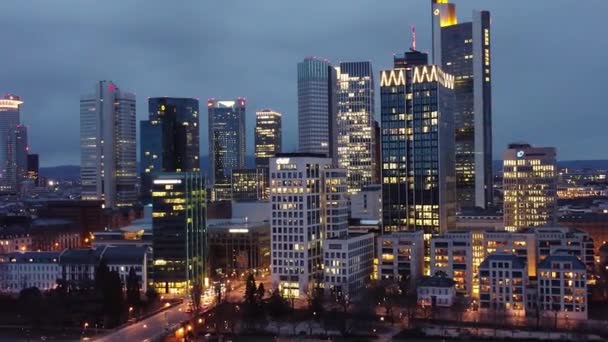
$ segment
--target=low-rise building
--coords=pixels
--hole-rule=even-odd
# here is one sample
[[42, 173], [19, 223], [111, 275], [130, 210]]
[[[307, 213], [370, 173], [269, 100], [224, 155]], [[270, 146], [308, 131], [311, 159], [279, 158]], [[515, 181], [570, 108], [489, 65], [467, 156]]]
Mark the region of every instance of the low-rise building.
[[401, 232], [383, 235], [377, 237], [377, 256], [379, 260], [377, 279], [391, 279], [396, 281], [400, 281], [405, 278], [410, 280], [410, 284], [414, 285], [423, 274], [425, 245], [424, 247], [424, 234], [422, 230], [417, 231]]
[[59, 258], [60, 252], [13, 252], [0, 257], [0, 291], [15, 294], [19, 293], [23, 289], [32, 287], [36, 287], [42, 291], [47, 291], [55, 288], [57, 280], [60, 276]]
[[455, 282], [450, 278], [439, 276], [425, 276], [418, 281], [417, 290], [417, 297], [418, 305], [425, 307], [425, 306], [436, 307], [451, 307], [454, 303], [456, 299], [456, 293]]
[[554, 317], [557, 315], [557, 319], [569, 319], [586, 320], [588, 316], [587, 289], [587, 274], [586, 265], [580, 261], [577, 257], [564, 253], [558, 253], [549, 256], [539, 263], [538, 268], [538, 304], [543, 316]]
[[382, 196], [381, 185], [365, 185], [360, 192], [352, 194], [350, 198], [351, 212], [350, 217], [354, 219], [367, 220], [380, 220], [382, 217]]
[[472, 232], [449, 232], [432, 237], [430, 243], [430, 275], [446, 274], [444, 275], [454, 280], [456, 291], [464, 295], [473, 296], [474, 278], [476, 274], [473, 268], [473, 263]]
[[326, 291], [339, 298], [343, 296], [356, 297], [364, 286], [371, 276], [373, 271], [374, 247], [374, 233], [368, 233], [366, 234], [351, 234], [346, 237], [337, 237], [325, 240], [323, 245], [324, 275], [324, 285]]
[[495, 252], [486, 257], [479, 267], [479, 283], [480, 287], [479, 294], [479, 306], [482, 313], [489, 313], [513, 316], [524, 316], [526, 312], [525, 309], [525, 290], [528, 282], [526, 260], [511, 253]]

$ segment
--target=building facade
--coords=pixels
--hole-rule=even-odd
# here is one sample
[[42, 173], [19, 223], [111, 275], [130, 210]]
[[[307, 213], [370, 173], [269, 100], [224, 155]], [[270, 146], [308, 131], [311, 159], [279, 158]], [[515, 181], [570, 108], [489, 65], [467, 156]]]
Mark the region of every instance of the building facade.
[[374, 130], [374, 102], [375, 89], [373, 73], [371, 62], [341, 62], [337, 69], [337, 159], [339, 167], [347, 170], [348, 192], [352, 194], [360, 191], [364, 186], [377, 183], [375, 171], [377, 161], [375, 151], [376, 138]]
[[554, 225], [557, 219], [556, 214], [557, 189], [556, 178], [556, 153], [553, 147], [533, 147], [528, 144], [510, 144], [508, 149], [503, 153], [503, 186], [504, 196], [503, 213], [505, 230], [515, 231], [521, 228]]
[[20, 108], [23, 103], [17, 95], [7, 94], [0, 99], [0, 188], [0, 192], [9, 193], [13, 193], [17, 191], [17, 138], [17, 128], [20, 123]]
[[153, 283], [155, 288], [159, 293], [181, 295], [189, 293], [189, 287], [198, 281], [201, 285], [206, 271], [207, 257], [206, 197], [204, 181], [200, 173], [177, 172], [157, 174], [153, 180], [152, 205], [152, 221], [154, 261], [154, 276]]
[[427, 55], [416, 51], [410, 51], [403, 56], [395, 56], [395, 69], [382, 71], [381, 88], [382, 145], [383, 223], [385, 232], [422, 229], [426, 234], [435, 234], [452, 229], [455, 225], [456, 205], [454, 164], [453, 93], [454, 77], [443, 72], [439, 66], [426, 65]]
[[349, 298], [353, 298], [358, 295], [372, 275], [373, 271], [374, 247], [374, 233], [368, 233], [366, 234], [354, 234], [344, 237], [340, 237], [330, 238], [324, 241], [323, 248], [323, 282], [326, 292], [336, 299]]
[[96, 85], [93, 93], [81, 96], [80, 103], [80, 129], [82, 198], [86, 200], [103, 200], [106, 208], [134, 205], [137, 199], [136, 125], [136, 105], [135, 94], [123, 91], [110, 81], [99, 81]]
[[282, 114], [271, 109], [264, 109], [256, 113], [255, 144], [255, 163], [257, 168], [264, 168], [268, 169], [269, 165], [269, 159], [282, 151]]
[[488, 314], [514, 316], [525, 316], [526, 292], [525, 292], [528, 281], [526, 264], [525, 260], [513, 254], [500, 252], [496, 252], [486, 257], [479, 267], [479, 278], [480, 290], [479, 305], [482, 313]]
[[1, 291], [15, 294], [26, 288], [35, 287], [42, 291], [46, 291], [54, 289], [60, 276], [59, 256], [61, 252], [14, 252], [0, 257], [0, 289]]
[[367, 185], [362, 188], [361, 191], [350, 196], [351, 208], [350, 216], [354, 219], [369, 220], [380, 220], [382, 217], [382, 185]]
[[151, 204], [151, 194], [152, 180], [155, 173], [164, 172], [200, 172], [199, 123], [199, 100], [192, 98], [180, 98], [158, 97], [148, 99], [149, 119], [140, 123], [140, 139], [141, 179], [142, 185], [140, 193], [143, 204]]
[[26, 177], [31, 181], [32, 181], [34, 186], [36, 187], [40, 186], [39, 165], [39, 155], [37, 154], [28, 154], [27, 157], [27, 173]]
[[433, 0], [432, 10], [433, 26], [433, 63], [440, 66], [448, 73], [454, 76], [454, 117], [455, 127], [457, 200], [460, 207], [478, 207], [485, 208], [493, 203], [492, 182], [492, 132], [491, 119], [492, 115], [491, 78], [491, 47], [490, 13], [486, 11], [473, 11], [473, 21], [458, 23], [455, 5], [445, 1]]
[[336, 114], [336, 71], [327, 60], [320, 59], [313, 57], [307, 57], [297, 65], [298, 89], [298, 144], [299, 152], [322, 154], [336, 160], [337, 147], [336, 140], [337, 135]]
[[449, 232], [437, 236], [433, 236], [430, 242], [430, 276], [436, 276], [441, 274], [453, 280], [456, 291], [462, 294], [469, 296], [473, 296], [474, 279], [477, 275], [477, 269], [475, 269], [473, 261], [472, 232]]
[[234, 201], [251, 201], [264, 200], [268, 198], [267, 179], [268, 175], [267, 168], [234, 169], [231, 176], [232, 193], [230, 198]]
[[422, 231], [418, 231], [400, 232], [382, 235], [377, 237], [377, 256], [379, 260], [377, 279], [389, 279], [399, 281], [408, 279], [413, 287], [424, 274], [424, 262], [425, 252], [424, 235]]
[[210, 169], [211, 184], [215, 185], [218, 184], [230, 186], [230, 178], [233, 169], [240, 169], [245, 168], [246, 138], [245, 118], [246, 112], [246, 100], [243, 98], [238, 98], [234, 101], [225, 101], [212, 99], [208, 100], [208, 128]]

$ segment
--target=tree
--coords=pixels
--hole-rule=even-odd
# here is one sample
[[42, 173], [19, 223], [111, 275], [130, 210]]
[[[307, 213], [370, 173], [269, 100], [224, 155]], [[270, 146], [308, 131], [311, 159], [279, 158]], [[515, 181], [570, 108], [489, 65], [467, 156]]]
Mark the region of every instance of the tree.
[[290, 311], [290, 307], [286, 300], [280, 295], [280, 290], [277, 288], [272, 291], [271, 295], [268, 299], [266, 307], [267, 307], [269, 316], [277, 325], [277, 333], [280, 333], [280, 326], [281, 322], [284, 318]]
[[131, 267], [128, 276], [126, 280], [126, 293], [127, 301], [128, 305], [136, 307], [140, 305], [140, 285], [139, 280], [133, 267]]
[[201, 284], [198, 280], [193, 283], [192, 288], [191, 294], [192, 308], [193, 314], [194, 316], [198, 314], [200, 310], [201, 306], [202, 290], [202, 286]]
[[245, 321], [250, 328], [254, 322], [259, 314], [260, 304], [258, 290], [256, 286], [254, 277], [252, 273], [249, 273], [246, 279], [244, 299], [243, 308], [243, 312]]
[[39, 326], [41, 319], [41, 308], [43, 304], [43, 298], [42, 294], [38, 288], [34, 287], [22, 289], [19, 295], [17, 303], [19, 312], [25, 321], [27, 323], [33, 326]]
[[148, 287], [145, 294], [148, 304], [156, 302], [159, 299], [159, 295], [155, 288], [152, 287]]
[[258, 302], [261, 304], [262, 304], [265, 294], [265, 289], [264, 284], [260, 282], [258, 287], [257, 290], [257, 294], [256, 292]]

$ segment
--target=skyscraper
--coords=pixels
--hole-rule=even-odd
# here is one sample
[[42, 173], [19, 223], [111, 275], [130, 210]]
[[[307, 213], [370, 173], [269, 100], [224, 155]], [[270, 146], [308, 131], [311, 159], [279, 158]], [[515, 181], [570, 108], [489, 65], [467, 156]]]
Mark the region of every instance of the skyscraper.
[[246, 102], [244, 98], [238, 98], [234, 101], [225, 101], [212, 99], [208, 100], [208, 113], [209, 153], [211, 172], [211, 182], [214, 186], [218, 184], [230, 186], [232, 169], [238, 169], [245, 168], [246, 138], [245, 120], [246, 106]]
[[385, 232], [390, 232], [421, 229], [427, 234], [434, 234], [448, 230], [455, 226], [455, 199], [453, 105], [453, 76], [443, 72], [440, 67], [433, 65], [425, 65], [426, 55], [417, 51], [411, 51], [402, 56], [395, 57], [395, 69], [382, 71], [381, 76], [381, 112], [382, 126], [383, 228]]
[[454, 91], [455, 97], [454, 110], [456, 153], [457, 200], [460, 207], [480, 207], [484, 208], [493, 203], [492, 172], [492, 137], [491, 118], [492, 114], [491, 79], [490, 13], [486, 11], [474, 11], [472, 22], [457, 23], [455, 4], [449, 4], [447, 0], [432, 0], [433, 14], [433, 63], [442, 66], [443, 70], [454, 76]]
[[196, 282], [202, 285], [206, 269], [207, 246], [205, 186], [204, 181], [199, 172], [177, 172], [175, 173], [162, 173], [154, 175], [152, 197], [152, 212], [153, 235], [152, 242], [154, 253], [154, 266], [153, 281], [154, 287], [159, 293], [168, 294], [190, 294], [190, 287]]
[[320, 153], [332, 158], [336, 161], [337, 148], [336, 139], [337, 134], [336, 115], [336, 71], [327, 60], [323, 60], [313, 57], [308, 57], [298, 64], [298, 131], [299, 151], [303, 153]]
[[269, 168], [269, 158], [274, 157], [277, 153], [281, 153], [282, 147], [282, 114], [270, 109], [264, 109], [256, 113], [255, 144], [255, 163], [257, 168]]
[[0, 101], [0, 192], [16, 192], [18, 183], [17, 178], [17, 128], [20, 122], [20, 107], [23, 103], [17, 95], [7, 94]]
[[365, 186], [377, 182], [375, 171], [376, 163], [374, 121], [374, 81], [371, 62], [343, 62], [336, 68], [338, 85], [337, 90], [337, 158], [339, 167], [347, 170], [348, 193], [355, 193], [359, 191]]
[[81, 172], [82, 198], [86, 200], [104, 200], [105, 207], [132, 206], [137, 200], [136, 129], [136, 107], [135, 94], [121, 90], [112, 81], [98, 81], [93, 93], [81, 96], [80, 105], [81, 161]]
[[27, 179], [27, 161], [29, 148], [28, 145], [28, 141], [27, 126], [23, 125], [18, 125], [15, 130], [16, 140], [16, 166], [17, 188], [20, 189], [21, 182]]
[[504, 197], [503, 212], [505, 229], [509, 231], [516, 231], [520, 228], [552, 225], [556, 223], [557, 180], [556, 171], [556, 152], [554, 147], [534, 147], [525, 143], [509, 144], [503, 156], [503, 185]]
[[32, 181], [34, 186], [37, 187], [39, 186], [39, 155], [37, 154], [28, 154], [27, 157], [27, 178]]
[[192, 98], [178, 98], [158, 97], [148, 99], [149, 119], [140, 123], [140, 151], [142, 171], [141, 176], [142, 183], [141, 198], [146, 204], [151, 201], [151, 189], [153, 174], [161, 172], [200, 172], [199, 125], [199, 100]]

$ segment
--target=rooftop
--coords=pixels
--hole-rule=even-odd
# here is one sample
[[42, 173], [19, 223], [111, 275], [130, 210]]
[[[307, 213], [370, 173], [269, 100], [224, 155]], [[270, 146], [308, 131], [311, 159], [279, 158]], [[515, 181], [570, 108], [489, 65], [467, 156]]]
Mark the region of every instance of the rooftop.
[[147, 252], [147, 247], [125, 246], [108, 246], [103, 254], [103, 260], [108, 264], [139, 264], [143, 263], [144, 258]]
[[549, 256], [539, 263], [538, 269], [552, 269], [552, 262], [570, 262], [572, 265], [572, 269], [577, 270], [586, 270], [586, 266], [576, 256], [564, 253], [554, 254]]
[[418, 282], [418, 286], [431, 287], [453, 287], [455, 284], [454, 280], [450, 278], [439, 276], [423, 276]]
[[494, 261], [510, 261], [512, 264], [512, 268], [525, 268], [526, 264], [525, 259], [517, 256], [515, 254], [499, 252], [494, 252], [485, 258], [481, 264], [480, 264], [479, 268], [485, 268], [489, 267], [489, 262]]

